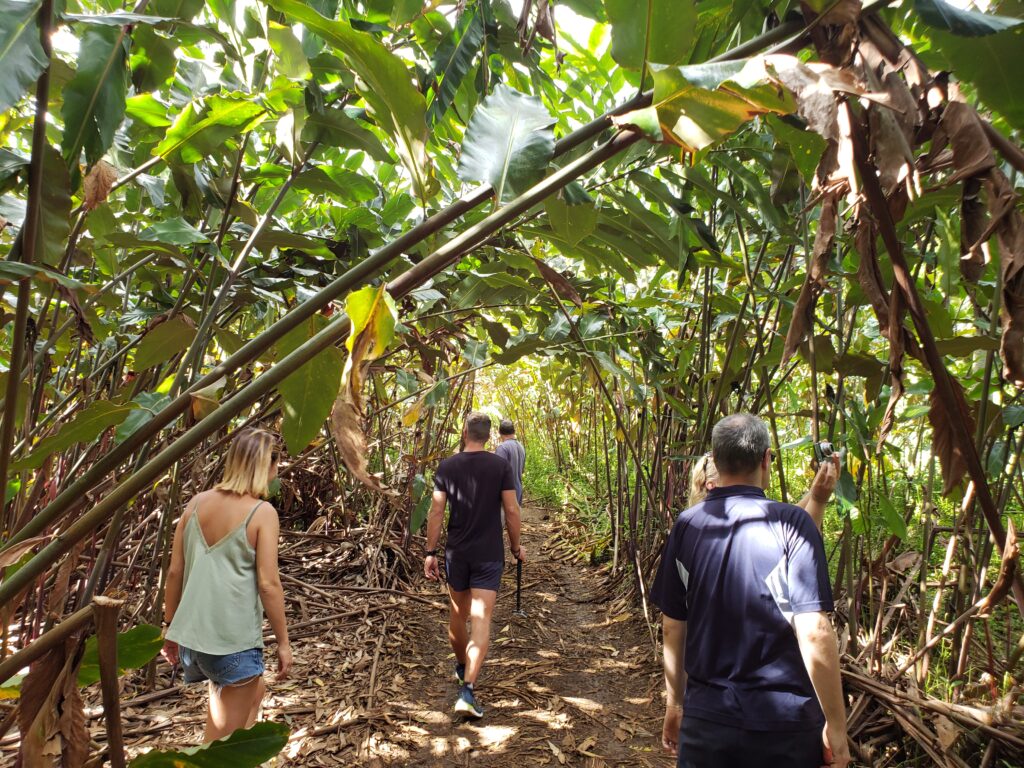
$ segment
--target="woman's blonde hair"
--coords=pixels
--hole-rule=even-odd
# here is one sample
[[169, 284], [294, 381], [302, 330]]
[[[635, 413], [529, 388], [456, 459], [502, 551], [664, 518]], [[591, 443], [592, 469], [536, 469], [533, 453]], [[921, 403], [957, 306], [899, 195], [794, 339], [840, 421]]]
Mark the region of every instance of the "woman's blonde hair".
[[711, 453], [706, 453], [695, 463], [691, 473], [690, 491], [688, 501], [689, 506], [694, 506], [705, 498], [708, 492], [708, 483], [717, 483], [719, 475]]
[[273, 434], [265, 430], [253, 428], [245, 428], [235, 435], [228, 449], [222, 478], [215, 488], [229, 493], [259, 497], [267, 497], [272, 465], [277, 452], [277, 439]]

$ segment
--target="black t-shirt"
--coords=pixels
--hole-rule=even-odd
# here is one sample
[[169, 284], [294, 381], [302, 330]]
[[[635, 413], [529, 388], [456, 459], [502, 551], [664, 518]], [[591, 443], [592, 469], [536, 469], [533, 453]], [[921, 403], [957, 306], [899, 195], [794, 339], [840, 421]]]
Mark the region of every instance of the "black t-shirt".
[[505, 459], [487, 451], [461, 452], [444, 460], [439, 464], [434, 481], [434, 489], [446, 492], [449, 509], [447, 552], [469, 562], [504, 562], [504, 548], [502, 538], [502, 491], [516, 489], [512, 467]]

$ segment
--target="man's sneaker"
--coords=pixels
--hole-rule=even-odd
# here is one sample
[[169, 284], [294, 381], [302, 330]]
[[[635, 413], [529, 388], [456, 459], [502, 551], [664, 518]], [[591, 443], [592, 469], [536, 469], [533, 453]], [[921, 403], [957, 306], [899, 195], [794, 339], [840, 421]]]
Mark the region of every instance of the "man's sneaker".
[[456, 713], [468, 718], [481, 719], [484, 715], [484, 711], [477, 701], [472, 688], [467, 685], [463, 685], [455, 704], [454, 709]]
[[465, 683], [465, 664], [457, 663], [455, 665], [455, 673], [457, 680], [459, 686], [462, 687]]

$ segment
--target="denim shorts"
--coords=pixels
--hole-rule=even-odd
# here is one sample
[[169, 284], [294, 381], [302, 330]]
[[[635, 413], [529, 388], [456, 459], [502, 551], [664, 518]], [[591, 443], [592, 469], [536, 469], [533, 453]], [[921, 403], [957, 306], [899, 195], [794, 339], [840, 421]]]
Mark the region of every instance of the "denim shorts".
[[262, 648], [254, 648], [225, 655], [211, 655], [180, 646], [179, 652], [185, 683], [193, 683], [208, 680], [218, 686], [233, 686], [263, 675], [265, 668]]
[[454, 591], [459, 592], [471, 589], [481, 589], [498, 591], [504, 569], [504, 561], [484, 562], [469, 562], [452, 553], [446, 553], [446, 568], [448, 585]]

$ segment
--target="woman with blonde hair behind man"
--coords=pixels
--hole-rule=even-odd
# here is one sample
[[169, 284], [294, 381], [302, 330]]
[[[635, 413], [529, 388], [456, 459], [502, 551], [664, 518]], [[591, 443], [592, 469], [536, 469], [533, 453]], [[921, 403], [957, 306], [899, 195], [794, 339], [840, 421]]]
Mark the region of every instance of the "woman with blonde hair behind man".
[[171, 664], [182, 663], [185, 683], [208, 681], [209, 697], [205, 741], [212, 741], [254, 724], [265, 690], [263, 675], [263, 611], [267, 615], [277, 643], [278, 681], [288, 676], [292, 662], [278, 562], [279, 519], [275, 508], [263, 500], [277, 472], [278, 452], [275, 436], [261, 429], [245, 429], [235, 435], [228, 449], [222, 482], [191, 499], [176, 527], [165, 592], [164, 625], [167, 629], [162, 653]]
[[[840, 456], [834, 453], [830, 458], [822, 462], [818, 468], [810, 489], [797, 504], [809, 514], [819, 531], [821, 531], [825, 509], [838, 481]], [[710, 451], [697, 460], [691, 472], [690, 489], [687, 506], [692, 507], [704, 500], [710, 490], [718, 486], [719, 474]]]

